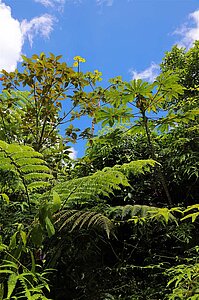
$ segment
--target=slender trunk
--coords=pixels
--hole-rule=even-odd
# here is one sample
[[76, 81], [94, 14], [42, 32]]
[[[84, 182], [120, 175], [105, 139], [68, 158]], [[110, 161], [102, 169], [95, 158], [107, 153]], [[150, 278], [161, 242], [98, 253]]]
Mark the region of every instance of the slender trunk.
[[[95, 126], [96, 122], [96, 118], [94, 116], [92, 119], [91, 127], [91, 131], [92, 139], [94, 136]], [[100, 98], [99, 98], [97, 106], [100, 107]], [[90, 140], [90, 144], [92, 145], [92, 140]]]
[[95, 124], [96, 122], [94, 117], [92, 120], [91, 128], [91, 132], [93, 138], [94, 136]]
[[[141, 109], [142, 119], [143, 117], [143, 122], [145, 129], [147, 137], [147, 142], [151, 153], [151, 157], [152, 159], [157, 161], [155, 151], [154, 146], [151, 139], [151, 134], [148, 125], [148, 119], [145, 113], [145, 110], [143, 109]], [[172, 206], [172, 201], [168, 188], [166, 180], [164, 175], [162, 171], [160, 166], [158, 164], [157, 168], [158, 176], [162, 185], [168, 200], [169, 205]]]

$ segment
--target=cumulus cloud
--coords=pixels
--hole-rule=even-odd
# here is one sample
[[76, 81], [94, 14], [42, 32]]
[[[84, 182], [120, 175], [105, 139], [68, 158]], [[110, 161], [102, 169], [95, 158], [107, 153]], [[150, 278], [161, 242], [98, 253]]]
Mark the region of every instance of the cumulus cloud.
[[17, 62], [20, 61], [23, 45], [27, 37], [31, 45], [32, 45], [34, 37], [39, 34], [41, 37], [48, 38], [53, 29], [53, 25], [56, 19], [51, 15], [45, 14], [39, 17], [36, 17], [29, 21], [24, 19], [21, 23], [18, 20], [13, 18], [11, 12], [11, 8], [5, 4], [0, 0], [0, 54], [1, 52], [0, 59], [0, 70], [4, 69], [9, 72], [14, 71], [17, 66]]
[[12, 71], [16, 68], [16, 64], [20, 59], [21, 51], [23, 43], [23, 39], [22, 35], [19, 21], [15, 19], [11, 16], [11, 8], [0, 1], [0, 52], [1, 53], [0, 58], [0, 71], [1, 69], [5, 69], [8, 71]]
[[70, 151], [69, 157], [72, 159], [76, 159], [77, 157], [77, 151], [72, 147], [69, 149]]
[[48, 38], [50, 34], [53, 29], [53, 26], [55, 19], [54, 17], [48, 14], [46, 14], [39, 17], [36, 17], [29, 21], [26, 20], [26, 19], [21, 22], [21, 29], [22, 35], [24, 39], [27, 37], [32, 47], [33, 39], [36, 35], [39, 35], [43, 37]]
[[96, 3], [99, 5], [104, 5], [104, 4], [108, 6], [112, 6], [114, 1], [115, 0], [96, 0]]
[[[179, 46], [182, 47], [190, 48], [193, 45], [194, 41], [199, 40], [199, 10], [197, 10], [190, 14], [189, 15], [189, 20], [192, 22], [188, 22], [176, 30], [176, 31], [173, 33], [181, 36], [181, 40], [178, 43]], [[194, 24], [192, 25], [192, 27], [190, 23]]]
[[135, 70], [131, 69], [130, 72], [132, 76], [132, 79], [142, 79], [150, 82], [154, 81], [154, 80], [159, 74], [159, 69], [160, 71], [159, 65], [152, 62], [150, 67], [140, 72], [138, 72]]
[[36, 2], [41, 4], [46, 7], [49, 7], [54, 8], [58, 10], [63, 10], [65, 2], [65, 0], [33, 0]]

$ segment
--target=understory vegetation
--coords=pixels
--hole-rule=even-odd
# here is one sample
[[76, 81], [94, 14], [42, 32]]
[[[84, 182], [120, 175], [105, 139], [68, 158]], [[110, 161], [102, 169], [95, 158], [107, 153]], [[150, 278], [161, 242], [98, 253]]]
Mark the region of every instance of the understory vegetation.
[[[1, 77], [0, 116], [0, 300], [28, 299], [79, 300], [161, 300], [199, 299], [199, 167], [199, 41], [189, 50], [175, 47], [163, 57], [160, 74], [152, 84], [139, 79], [126, 82], [119, 76], [110, 80], [109, 85], [105, 87], [100, 86], [102, 74], [98, 71], [82, 73], [84, 60], [79, 56], [75, 57], [73, 67], [66, 65], [61, 56], [47, 55], [43, 53], [28, 58], [23, 56], [21, 71], [7, 72], [3, 69]], [[87, 146], [85, 154], [82, 158], [72, 160], [69, 155], [71, 151], [71, 142], [77, 143], [79, 139], [87, 139]], [[86, 128], [76, 127], [77, 121], [85, 118], [90, 125]], [[95, 126], [99, 122], [102, 126], [102, 130], [96, 134]], [[66, 129], [63, 135], [58, 132], [61, 127]]]

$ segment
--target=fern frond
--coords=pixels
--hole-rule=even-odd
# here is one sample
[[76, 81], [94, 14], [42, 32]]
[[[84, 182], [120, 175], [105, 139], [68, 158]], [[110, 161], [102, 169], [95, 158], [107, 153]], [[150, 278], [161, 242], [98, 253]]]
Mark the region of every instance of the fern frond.
[[90, 227], [103, 229], [106, 233], [108, 238], [110, 237], [110, 233], [112, 232], [113, 228], [113, 224], [109, 218], [102, 214], [94, 211], [85, 211], [72, 210], [68, 210], [60, 212], [54, 216], [57, 219], [55, 223], [61, 224], [59, 230], [61, 230], [67, 226], [72, 226], [70, 230], [71, 231], [72, 231], [77, 228], [82, 229], [80, 228], [84, 228], [89, 229]]
[[54, 189], [59, 195], [63, 204], [62, 206], [72, 204], [81, 204], [90, 201], [90, 203], [98, 201], [101, 196], [108, 197], [112, 194], [113, 195], [115, 190], [121, 190], [122, 186], [125, 187], [130, 187], [127, 177], [131, 174], [137, 175], [142, 174], [151, 170], [151, 167], [154, 167], [156, 163], [154, 160], [148, 159], [150, 160], [143, 160], [133, 161], [127, 164], [121, 165], [122, 166], [117, 165], [111, 168], [105, 168], [101, 171], [98, 171], [92, 175], [86, 177], [75, 179], [70, 180], [57, 185]]
[[151, 171], [151, 167], [153, 167], [158, 163], [152, 159], [148, 159], [144, 160], [140, 160], [132, 161], [130, 163], [126, 163], [120, 166], [121, 165], [116, 165], [111, 169], [119, 171], [126, 175], [127, 177], [131, 174], [135, 175], [135, 176], [146, 173]]
[[130, 186], [127, 179], [125, 175], [118, 171], [110, 169], [111, 170], [107, 170], [99, 171], [94, 174], [93, 175], [77, 179], [70, 180], [66, 182], [57, 185], [54, 189], [59, 195], [61, 199], [63, 204], [75, 203], [77, 204], [84, 203], [87, 201], [94, 201], [99, 200], [99, 196], [104, 196], [108, 197], [112, 194], [114, 194], [114, 190], [120, 190], [122, 186]]
[[[61, 221], [66, 223], [64, 225], [62, 224], [59, 229], [60, 230], [66, 225], [72, 221], [75, 217], [75, 213], [80, 213], [80, 211], [70, 209], [68, 210], [62, 211], [55, 214], [54, 216], [55, 220], [55, 224], [60, 222]], [[66, 220], [61, 220], [64, 219]]]
[[23, 287], [23, 291], [20, 293], [23, 295], [28, 299], [26, 300], [30, 300], [32, 299], [31, 295], [32, 296], [30, 291], [29, 288], [29, 284], [32, 288], [33, 286], [29, 280], [23, 275], [23, 273], [18, 276], [18, 277], [22, 287]]
[[4, 90], [3, 90], [1, 95], [0, 96], [1, 98], [4, 102], [10, 100], [8, 101], [12, 100], [12, 105], [16, 108], [22, 108], [29, 103], [30, 103], [30, 92], [26, 91], [18, 91], [10, 90], [12, 91]]
[[49, 180], [53, 178], [48, 167], [46, 166], [45, 162], [42, 158], [42, 155], [30, 147], [22, 145], [14, 144], [8, 144], [4, 141], [0, 141], [0, 169], [4, 171], [4, 170], [8, 170], [12, 172], [18, 177], [24, 187], [25, 190], [31, 191], [38, 188], [45, 187], [50, 185]]

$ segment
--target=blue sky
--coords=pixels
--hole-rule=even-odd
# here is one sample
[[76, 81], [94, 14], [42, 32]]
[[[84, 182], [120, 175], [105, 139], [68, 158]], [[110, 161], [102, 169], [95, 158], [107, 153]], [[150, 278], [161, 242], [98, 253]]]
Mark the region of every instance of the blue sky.
[[[19, 65], [20, 55], [30, 56], [35, 53], [46, 52], [52, 52], [56, 54], [62, 54], [66, 62], [70, 65], [74, 56], [79, 55], [87, 59], [82, 70], [91, 71], [97, 69], [103, 73], [104, 85], [110, 77], [121, 75], [125, 81], [134, 78], [142, 78], [146, 80], [153, 80], [158, 71], [158, 66], [166, 51], [169, 51], [174, 44], [188, 48], [193, 44], [194, 40], [199, 39], [199, 0], [194, 0], [0, 0], [0, 67], [10, 71]], [[83, 152], [82, 145], [75, 146], [80, 156]]]

